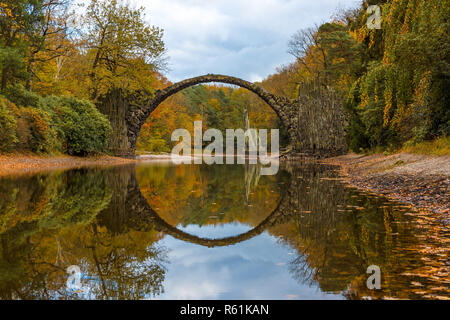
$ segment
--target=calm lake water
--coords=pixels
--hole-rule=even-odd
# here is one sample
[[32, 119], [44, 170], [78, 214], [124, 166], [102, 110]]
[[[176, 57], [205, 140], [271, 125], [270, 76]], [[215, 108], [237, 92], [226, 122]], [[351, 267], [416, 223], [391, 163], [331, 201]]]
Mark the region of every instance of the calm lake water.
[[[0, 299], [333, 299], [410, 298], [423, 299], [450, 298], [450, 266], [448, 252], [450, 245], [450, 227], [432, 213], [416, 211], [378, 195], [360, 192], [346, 185], [336, 167], [311, 163], [283, 164], [276, 176], [261, 176], [258, 165], [174, 165], [162, 162], [102, 169], [82, 169], [0, 179]], [[367, 286], [367, 267], [375, 264], [381, 269], [381, 290], [370, 290]], [[75, 265], [80, 269], [79, 281], [75, 273], [68, 288], [66, 268]]]

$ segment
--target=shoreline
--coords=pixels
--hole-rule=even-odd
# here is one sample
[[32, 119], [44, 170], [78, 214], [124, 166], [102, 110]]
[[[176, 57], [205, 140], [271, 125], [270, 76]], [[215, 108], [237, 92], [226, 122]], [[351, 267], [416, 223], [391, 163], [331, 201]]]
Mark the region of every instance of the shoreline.
[[102, 167], [116, 165], [124, 165], [138, 162], [138, 160], [103, 155], [88, 157], [78, 157], [66, 155], [40, 155], [18, 154], [13, 154], [9, 155], [0, 155], [0, 178], [6, 177], [14, 175], [15, 176], [34, 174], [42, 172], [47, 172], [80, 168], [85, 167]]
[[404, 153], [398, 153], [386, 156], [382, 154], [366, 155], [349, 154], [341, 156], [319, 160], [320, 163], [336, 165], [340, 167], [342, 174], [350, 184], [359, 189], [385, 196], [393, 200], [405, 203], [419, 210], [428, 210], [443, 216], [445, 222], [450, 219], [450, 156], [433, 156]]

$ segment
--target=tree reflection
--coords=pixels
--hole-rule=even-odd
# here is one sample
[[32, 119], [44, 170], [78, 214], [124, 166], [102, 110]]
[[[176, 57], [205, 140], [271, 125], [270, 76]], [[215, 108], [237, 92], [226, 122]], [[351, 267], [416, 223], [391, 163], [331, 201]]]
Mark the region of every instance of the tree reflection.
[[[269, 229], [271, 233], [278, 236], [297, 251], [297, 256], [289, 263], [289, 269], [294, 278], [301, 283], [319, 286], [323, 292], [340, 293], [351, 299], [366, 297], [381, 298], [385, 297], [408, 298], [418, 298], [426, 295], [430, 297], [439, 295], [447, 297], [450, 291], [441, 285], [449, 273], [445, 271], [445, 262], [442, 258], [445, 247], [437, 237], [425, 243], [418, 237], [432, 230], [445, 238], [444, 233], [449, 231], [437, 221], [417, 224], [420, 214], [404, 215], [412, 209], [397, 205], [375, 195], [363, 194], [354, 189], [344, 187], [333, 168], [308, 163], [290, 168], [291, 174], [296, 177], [296, 184], [291, 184], [291, 194], [290, 201], [293, 213], [287, 221]], [[380, 266], [382, 273], [382, 289], [377, 291], [369, 290], [366, 285], [367, 276], [366, 271], [369, 265]], [[416, 288], [412, 285], [420, 276], [420, 288]], [[441, 261], [433, 266], [427, 261], [436, 261], [441, 254]], [[420, 250], [421, 247], [428, 247], [428, 250]]]
[[275, 209], [279, 202], [285, 186], [289, 181], [289, 176], [285, 171], [276, 176], [259, 176], [260, 166], [247, 164], [232, 166], [220, 165], [210, 166], [206, 165], [200, 166], [154, 166], [148, 167], [144, 166], [136, 168], [136, 174], [139, 185], [140, 191], [147, 201], [148, 205], [162, 218], [173, 226], [201, 225], [213, 225], [239, 222], [254, 227], [262, 221]]
[[[4, 299], [57, 299], [81, 297], [95, 299], [137, 299], [160, 294], [165, 273], [166, 250], [153, 244], [158, 235], [152, 232], [142, 233], [137, 232], [117, 233], [98, 224], [97, 217], [101, 212], [112, 212], [110, 207], [118, 203], [110, 200], [113, 192], [123, 187], [117, 180], [112, 171], [86, 170], [67, 171], [68, 172], [2, 181], [0, 193], [1, 222], [0, 277], [0, 297]], [[66, 268], [70, 265], [79, 265], [83, 273], [83, 289], [80, 293], [67, 291], [66, 284], [67, 277]]]

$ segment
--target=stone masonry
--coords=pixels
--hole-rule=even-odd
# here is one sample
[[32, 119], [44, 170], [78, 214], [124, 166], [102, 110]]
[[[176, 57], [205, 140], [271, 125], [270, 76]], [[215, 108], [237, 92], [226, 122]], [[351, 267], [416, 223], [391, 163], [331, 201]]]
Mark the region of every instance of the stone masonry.
[[[327, 115], [333, 114], [321, 108], [319, 113], [313, 110], [307, 111], [309, 107], [308, 102], [302, 99], [292, 100], [285, 97], [277, 96], [250, 82], [234, 77], [221, 75], [210, 74], [184, 80], [157, 91], [153, 95], [140, 91], [126, 94], [119, 90], [113, 90], [107, 96], [100, 99], [97, 105], [100, 111], [109, 117], [113, 129], [113, 133], [110, 143], [112, 152], [117, 156], [134, 157], [136, 144], [141, 127], [152, 112], [167, 98], [186, 88], [204, 83], [215, 82], [230, 84], [245, 88], [259, 96], [263, 100], [274, 110], [289, 133], [290, 147], [291, 151], [313, 153], [320, 150], [320, 154], [326, 153], [326, 148], [332, 146], [333, 151], [346, 149], [340, 146], [333, 146], [331, 140], [336, 141], [328, 136], [332, 134], [341, 134], [340, 130], [333, 130], [330, 126], [334, 127], [334, 123], [337, 118], [333, 116], [332, 123]], [[327, 122], [317, 126], [312, 125], [315, 121]], [[326, 143], [319, 143], [325, 137]]]

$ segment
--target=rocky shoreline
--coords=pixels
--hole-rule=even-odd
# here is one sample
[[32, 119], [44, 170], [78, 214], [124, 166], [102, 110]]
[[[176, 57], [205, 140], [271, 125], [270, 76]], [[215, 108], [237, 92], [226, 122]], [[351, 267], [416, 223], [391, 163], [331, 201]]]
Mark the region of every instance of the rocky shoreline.
[[342, 174], [347, 178], [349, 183], [364, 190], [384, 195], [394, 200], [407, 203], [418, 209], [425, 209], [443, 215], [445, 221], [449, 221], [450, 215], [450, 156], [436, 157], [401, 153], [387, 156], [382, 154], [365, 156], [353, 154], [320, 160], [323, 163], [339, 165], [342, 170]]

